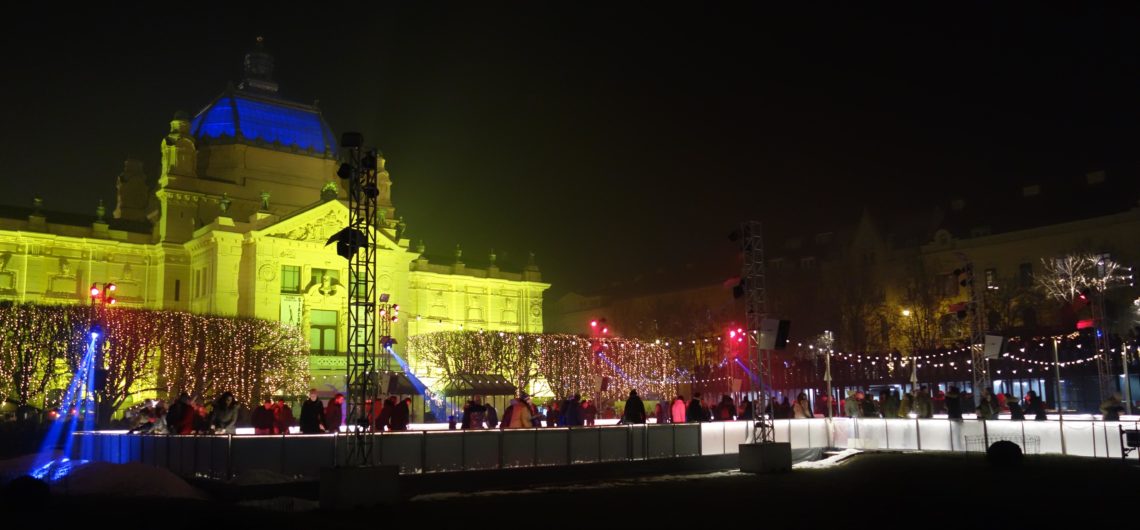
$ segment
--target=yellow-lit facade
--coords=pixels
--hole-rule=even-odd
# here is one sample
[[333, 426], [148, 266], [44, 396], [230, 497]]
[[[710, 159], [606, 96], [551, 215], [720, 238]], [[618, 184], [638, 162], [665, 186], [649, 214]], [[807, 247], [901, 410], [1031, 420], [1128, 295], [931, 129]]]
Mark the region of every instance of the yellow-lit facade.
[[[278, 320], [300, 326], [310, 338], [313, 383], [325, 391], [342, 388], [347, 344], [347, 307], [348, 263], [325, 241], [347, 224], [349, 214], [334, 145], [285, 145], [278, 137], [254, 136], [250, 120], [259, 118], [234, 105], [234, 135], [209, 133], [211, 114], [230, 101], [256, 103], [261, 113], [291, 113], [319, 124], [318, 137], [333, 137], [316, 107], [296, 104], [279, 98], [264, 72], [236, 88], [231, 87], [193, 117], [179, 113], [170, 123], [170, 132], [158, 143], [163, 156], [156, 186], [148, 184], [140, 163], [129, 160], [117, 181], [117, 198], [113, 212], [100, 206], [95, 217], [51, 213], [41, 204], [0, 217], [0, 299], [24, 302], [75, 304], [91, 303], [87, 288], [93, 283], [114, 282], [120, 306]], [[494, 263], [484, 268], [467, 267], [460, 258], [434, 263], [404, 237], [391, 200], [391, 179], [381, 160], [377, 260], [377, 292], [390, 294], [392, 302], [400, 305], [400, 319], [392, 328], [399, 352], [410, 335], [465, 328], [525, 332], [543, 331], [542, 295], [548, 287], [533, 262], [522, 271], [502, 271]]]

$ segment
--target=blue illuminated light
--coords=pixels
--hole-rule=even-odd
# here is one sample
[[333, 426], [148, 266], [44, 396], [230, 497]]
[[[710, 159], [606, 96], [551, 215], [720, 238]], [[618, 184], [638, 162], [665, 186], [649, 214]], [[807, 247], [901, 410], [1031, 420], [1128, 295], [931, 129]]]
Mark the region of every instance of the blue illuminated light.
[[197, 137], [217, 138], [242, 136], [247, 139], [279, 144], [286, 147], [295, 146], [300, 149], [311, 149], [317, 153], [322, 153], [336, 145], [333, 135], [317, 111], [293, 106], [283, 102], [279, 103], [237, 95], [225, 94], [193, 118], [191, 128], [192, 134]]

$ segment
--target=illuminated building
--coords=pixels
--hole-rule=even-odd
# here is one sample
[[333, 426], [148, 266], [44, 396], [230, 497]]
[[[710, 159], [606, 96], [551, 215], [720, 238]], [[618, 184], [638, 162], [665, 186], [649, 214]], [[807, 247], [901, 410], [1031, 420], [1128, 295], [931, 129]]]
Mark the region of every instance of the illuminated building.
[[[45, 211], [39, 199], [31, 209], [9, 208], [0, 217], [0, 299], [42, 303], [88, 303], [87, 287], [96, 282], [115, 282], [120, 306], [277, 320], [301, 326], [310, 337], [312, 370], [317, 384], [342, 385], [346, 352], [347, 263], [325, 241], [349, 222], [342, 181], [336, 176], [338, 139], [316, 106], [285, 100], [273, 79], [273, 58], [259, 46], [245, 56], [245, 80], [229, 87], [193, 116], [178, 112], [170, 123], [170, 132], [158, 143], [162, 154], [156, 189], [150, 189], [140, 161], [127, 161], [117, 180], [117, 197], [113, 212], [100, 205], [94, 217]], [[439, 264], [426, 258], [423, 246], [411, 246], [391, 199], [391, 180], [381, 161], [378, 229], [377, 288], [401, 306], [401, 319], [393, 329], [400, 345], [411, 335], [462, 327], [519, 332], [542, 332], [542, 296], [547, 287], [533, 261], [522, 271], [499, 270], [492, 255], [486, 268], [467, 267], [459, 258]]]

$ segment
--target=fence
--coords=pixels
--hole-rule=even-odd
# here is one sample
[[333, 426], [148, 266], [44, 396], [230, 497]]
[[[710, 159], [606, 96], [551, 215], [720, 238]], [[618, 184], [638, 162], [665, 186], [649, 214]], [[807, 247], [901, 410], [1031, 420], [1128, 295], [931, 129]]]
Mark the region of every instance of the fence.
[[[499, 430], [420, 431], [373, 434], [373, 461], [400, 467], [402, 474], [567, 465], [732, 454], [750, 437], [751, 421]], [[774, 421], [777, 442], [790, 442], [793, 448], [857, 448], [862, 449], [979, 452], [998, 439], [1019, 444], [1027, 454], [1062, 454], [1090, 457], [1120, 457], [1121, 451], [1118, 425], [1135, 430], [1140, 422], [1066, 421], [1011, 421], [821, 418]], [[138, 462], [167, 468], [180, 475], [227, 478], [256, 469], [268, 470], [295, 477], [316, 478], [321, 468], [343, 463], [352, 435], [210, 436], [173, 436], [86, 432], [76, 434], [72, 458], [79, 458], [85, 447], [93, 460], [117, 463]]]

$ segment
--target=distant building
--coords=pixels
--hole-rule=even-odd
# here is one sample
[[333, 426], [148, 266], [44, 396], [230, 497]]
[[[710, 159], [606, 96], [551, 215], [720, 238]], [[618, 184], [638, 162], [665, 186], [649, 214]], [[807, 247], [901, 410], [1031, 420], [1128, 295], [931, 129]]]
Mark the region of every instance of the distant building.
[[[1074, 253], [1106, 254], [1126, 266], [1140, 266], [1140, 179], [1126, 171], [1092, 173], [1076, 179], [1059, 179], [1018, 187], [999, 184], [972, 197], [948, 199], [946, 206], [917, 212], [912, 205], [901, 205], [898, 211], [874, 213], [865, 210], [855, 223], [816, 227], [817, 220], [790, 222], [778, 220], [764, 224], [768, 313], [791, 321], [792, 351], [809, 359], [825, 336], [839, 352], [879, 354], [889, 352], [903, 353], [960, 344], [969, 338], [968, 312], [961, 313], [970, 294], [954, 271], [972, 264], [976, 293], [981, 297], [987, 330], [1006, 336], [1035, 336], [1074, 332], [1077, 318], [1088, 318], [1087, 309], [1074, 311], [1059, 302], [1043, 300], [1034, 287], [1044, 260]], [[693, 317], [692, 306], [680, 302], [690, 300], [705, 306], [729, 308], [717, 323], [693, 326], [693, 332], [725, 330], [729, 324], [743, 321], [743, 306], [723, 305], [732, 295], [723, 278], [706, 278], [695, 287], [691, 277], [672, 285], [665, 281], [631, 292], [602, 291], [593, 297], [571, 293], [551, 303], [547, 327], [574, 328], [594, 316], [609, 316], [616, 330], [631, 329], [630, 336], [671, 336], [637, 325], [640, 320], [682, 322]], [[1135, 340], [1137, 289], [1127, 287], [1109, 292], [1107, 316], [1110, 332]], [[1052, 391], [1039, 369], [1037, 376], [1007, 387], [1019, 395], [1031, 388], [1052, 399]], [[1094, 384], [1093, 395], [1064, 397], [1088, 407], [1096, 399]], [[610, 315], [634, 315], [632, 323]], [[1134, 364], [1132, 385], [1140, 395]], [[957, 377], [968, 381], [968, 372], [959, 369]]]

